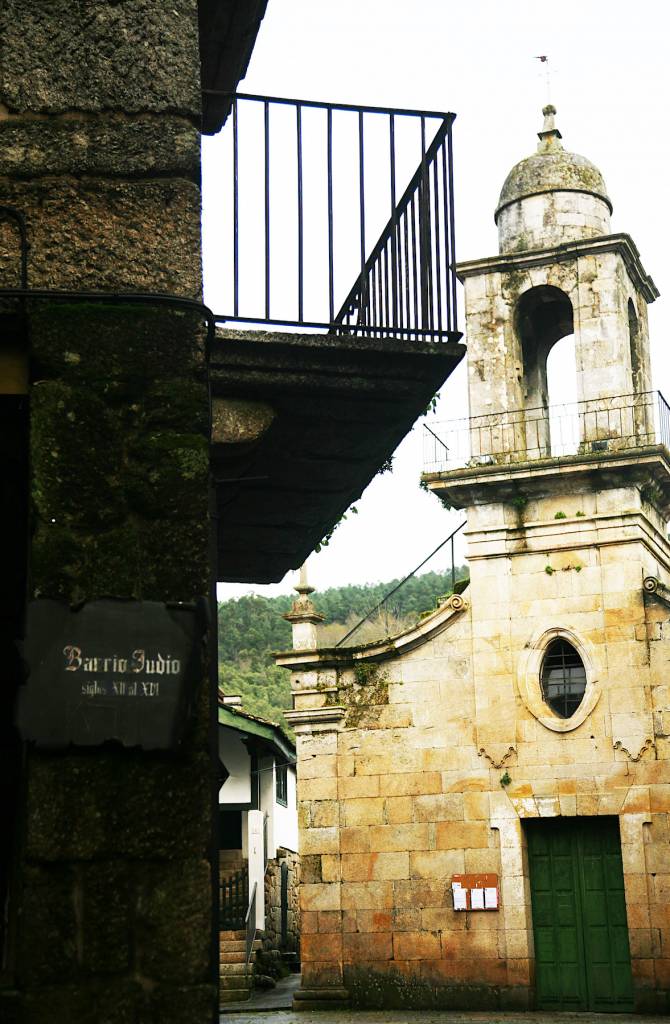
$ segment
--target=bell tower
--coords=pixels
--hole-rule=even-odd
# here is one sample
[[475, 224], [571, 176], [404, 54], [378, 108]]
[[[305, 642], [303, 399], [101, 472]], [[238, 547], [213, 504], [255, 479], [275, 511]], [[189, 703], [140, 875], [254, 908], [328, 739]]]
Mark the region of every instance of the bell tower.
[[[427, 485], [457, 507], [487, 505], [497, 497], [526, 498], [542, 502], [573, 494], [583, 503], [594, 505], [596, 490], [643, 485], [650, 480], [665, 494], [667, 407], [661, 395], [651, 389], [647, 307], [659, 295], [653, 281], [644, 269], [630, 235], [610, 233], [611, 205], [601, 173], [586, 159], [563, 149], [553, 106], [546, 106], [536, 153], [516, 164], [504, 182], [495, 216], [499, 234], [499, 255], [460, 264], [457, 271], [465, 286], [470, 417], [467, 423], [447, 424], [442, 447], [435, 452], [435, 464], [447, 472], [427, 473]], [[570, 406], [549, 407], [546, 360], [555, 342], [568, 335], [575, 335], [577, 401]], [[664, 519], [667, 505], [659, 498], [652, 511]], [[640, 506], [630, 494], [626, 509]], [[654, 521], [664, 536], [664, 526], [655, 515]]]
[[[651, 392], [647, 307], [659, 294], [643, 267], [630, 235], [609, 233], [611, 205], [601, 173], [585, 158], [565, 151], [554, 123], [555, 108], [547, 105], [537, 153], [517, 163], [504, 182], [495, 216], [499, 233], [499, 256], [462, 264], [458, 269], [465, 288], [468, 345], [471, 457], [494, 461], [522, 462], [538, 458], [582, 454], [654, 442], [655, 398]], [[556, 341], [572, 333], [575, 339], [577, 408], [548, 414], [547, 357]]]
[[[503, 711], [520, 698], [540, 723], [556, 733], [577, 729], [594, 709], [605, 687], [617, 687], [643, 666], [645, 618], [643, 580], [652, 576], [665, 586], [670, 580], [670, 547], [666, 536], [670, 511], [670, 412], [661, 394], [651, 389], [647, 307], [659, 294], [629, 234], [610, 232], [612, 206], [600, 171], [586, 159], [563, 148], [553, 106], [546, 106], [537, 152], [516, 164], [505, 180], [495, 214], [499, 235], [499, 255], [460, 264], [457, 271], [465, 286], [470, 419], [440, 427], [423, 481], [449, 506], [466, 510], [475, 647], [473, 665], [487, 703], [499, 703], [500, 713], [481, 720], [482, 742], [515, 744], [513, 716]], [[556, 408], [549, 403], [546, 360], [556, 341], [574, 335], [577, 401]], [[552, 677], [551, 662], [569, 649], [577, 652], [585, 679], [582, 703], [567, 699], [558, 714], [537, 678]], [[648, 700], [607, 718], [606, 733], [629, 749], [654, 737]]]

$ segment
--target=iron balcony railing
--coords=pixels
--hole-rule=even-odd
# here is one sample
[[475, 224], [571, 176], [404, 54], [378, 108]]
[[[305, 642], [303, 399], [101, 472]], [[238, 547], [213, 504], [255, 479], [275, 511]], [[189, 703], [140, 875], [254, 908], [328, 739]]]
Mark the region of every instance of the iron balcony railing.
[[488, 414], [425, 426], [424, 434], [424, 470], [429, 473], [492, 464], [508, 464], [533, 460], [618, 451], [660, 444], [670, 449], [670, 408], [660, 392], [651, 392], [594, 399], [574, 403]]
[[238, 94], [232, 98], [232, 114], [220, 135], [206, 144], [217, 148], [204, 165], [216, 169], [216, 181], [205, 181], [204, 258], [208, 302], [222, 313], [216, 319], [251, 324], [322, 330], [343, 335], [446, 341], [460, 338], [457, 325], [454, 224], [452, 126], [455, 114], [326, 103]]
[[222, 880], [220, 884], [220, 929], [225, 930], [242, 930], [245, 926], [245, 920], [249, 903], [249, 889], [248, 866], [245, 866], [227, 878]]

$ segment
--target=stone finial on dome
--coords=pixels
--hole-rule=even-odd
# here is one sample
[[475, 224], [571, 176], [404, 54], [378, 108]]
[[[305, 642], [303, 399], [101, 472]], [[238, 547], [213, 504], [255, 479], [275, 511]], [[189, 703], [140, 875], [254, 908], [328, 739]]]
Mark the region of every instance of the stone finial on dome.
[[554, 119], [557, 112], [553, 104], [548, 104], [542, 108], [544, 119], [543, 130], [537, 133], [540, 140], [538, 147], [538, 152], [546, 152], [552, 149], [563, 149], [562, 145], [560, 141], [562, 137], [561, 131], [556, 128]]
[[293, 627], [293, 649], [315, 649], [317, 645], [317, 624], [324, 621], [325, 616], [318, 612], [311, 601], [310, 596], [316, 589], [309, 584], [307, 577], [307, 567], [306, 563], [301, 566], [299, 580], [294, 589], [299, 595], [293, 602], [290, 612], [283, 614], [283, 618], [291, 623]]

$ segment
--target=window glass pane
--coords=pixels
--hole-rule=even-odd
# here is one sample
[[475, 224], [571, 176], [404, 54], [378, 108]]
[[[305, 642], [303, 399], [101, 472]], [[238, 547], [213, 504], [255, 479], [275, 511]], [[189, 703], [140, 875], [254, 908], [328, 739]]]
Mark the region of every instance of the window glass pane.
[[580, 705], [586, 688], [586, 673], [581, 658], [573, 646], [564, 639], [556, 639], [549, 644], [542, 662], [541, 683], [544, 701], [562, 718], [570, 718]]
[[277, 802], [287, 807], [287, 765], [280, 765], [276, 767], [276, 798]]

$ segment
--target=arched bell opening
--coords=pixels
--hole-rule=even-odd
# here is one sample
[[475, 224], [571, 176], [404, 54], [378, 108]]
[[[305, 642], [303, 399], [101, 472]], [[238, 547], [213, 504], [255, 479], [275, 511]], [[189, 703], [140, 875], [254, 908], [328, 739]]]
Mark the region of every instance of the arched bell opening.
[[639, 321], [633, 300], [629, 297], [627, 305], [628, 328], [632, 391], [630, 401], [633, 411], [633, 417], [632, 428], [634, 432], [634, 442], [638, 444], [655, 444], [654, 415], [655, 396], [647, 390], [642, 336]]
[[580, 429], [581, 424], [580, 409], [578, 405], [576, 347], [574, 333], [562, 338], [553, 345], [547, 359], [547, 376], [550, 452], [555, 457], [578, 453], [581, 440]]
[[628, 321], [632, 387], [633, 393], [638, 394], [644, 390], [643, 383], [643, 362], [640, 343], [640, 331], [638, 319], [633, 301], [629, 298], [627, 306]]
[[[566, 293], [554, 286], [544, 285], [530, 289], [520, 297], [516, 312], [516, 328], [520, 343], [523, 366], [523, 388], [525, 419], [525, 441], [527, 457], [536, 458], [570, 453], [577, 450], [578, 439], [575, 435], [577, 420], [574, 408], [568, 408], [576, 399], [576, 379], [573, 330], [574, 320], [572, 303]], [[548, 357], [558, 343], [567, 355], [567, 360], [552, 360], [554, 373], [549, 374]]]

